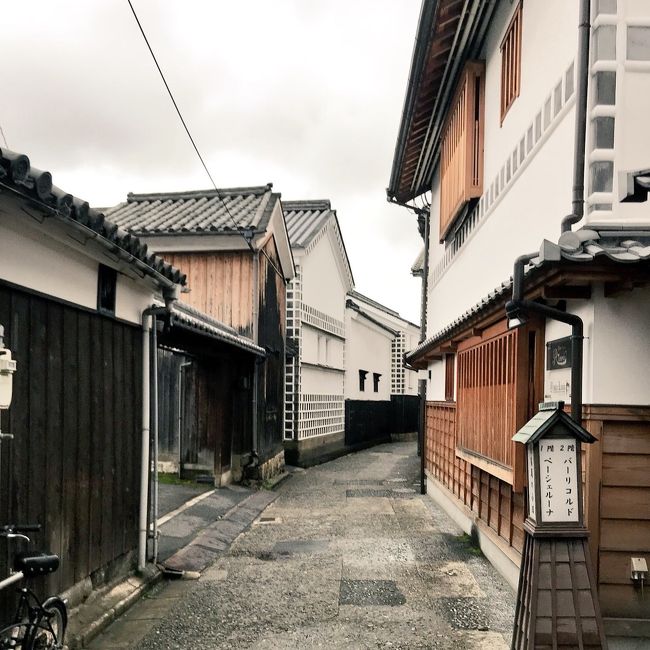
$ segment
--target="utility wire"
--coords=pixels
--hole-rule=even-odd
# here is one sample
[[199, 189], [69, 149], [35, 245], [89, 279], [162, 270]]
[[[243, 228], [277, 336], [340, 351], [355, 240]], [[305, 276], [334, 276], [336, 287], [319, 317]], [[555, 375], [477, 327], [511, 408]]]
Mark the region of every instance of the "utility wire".
[[[249, 237], [245, 234], [244, 230], [235, 219], [214, 180], [185, 121], [151, 46], [131, 1], [127, 0], [130, 8], [141, 33], [171, 100], [186, 133], [218, 197], [221, 201], [229, 217], [235, 226], [238, 232], [243, 238], [252, 252], [256, 252]], [[263, 248], [260, 250], [276, 273], [285, 282], [284, 277], [273, 261]]]
[[0, 126], [0, 133], [4, 142], [5, 147], [8, 149], [9, 149], [9, 145], [8, 144], [5, 136], [4, 131], [1, 125]]

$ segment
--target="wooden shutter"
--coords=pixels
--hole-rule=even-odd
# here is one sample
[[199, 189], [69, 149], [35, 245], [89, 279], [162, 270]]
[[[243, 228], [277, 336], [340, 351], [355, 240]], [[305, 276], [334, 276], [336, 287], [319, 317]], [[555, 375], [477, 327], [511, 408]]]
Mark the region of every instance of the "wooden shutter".
[[441, 173], [440, 240], [443, 241], [464, 205], [471, 199], [480, 197], [483, 190], [484, 93], [485, 62], [467, 62], [443, 129], [440, 167]]
[[501, 74], [501, 121], [502, 123], [509, 109], [520, 93], [521, 77], [521, 48], [522, 26], [522, 6], [520, 2], [515, 12], [501, 44], [502, 63]]

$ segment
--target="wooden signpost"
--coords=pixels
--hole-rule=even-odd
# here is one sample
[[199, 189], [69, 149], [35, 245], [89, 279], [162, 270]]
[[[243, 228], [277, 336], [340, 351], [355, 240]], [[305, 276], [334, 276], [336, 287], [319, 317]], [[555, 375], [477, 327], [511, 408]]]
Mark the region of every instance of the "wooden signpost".
[[528, 486], [527, 515], [524, 525], [526, 536], [521, 566], [512, 644], [512, 650], [576, 648], [587, 649], [607, 647], [597, 593], [597, 587], [588, 546], [588, 532], [584, 525], [583, 508], [581, 443], [592, 444], [596, 439], [563, 411], [563, 402], [540, 404], [540, 410], [512, 439], [526, 445]]

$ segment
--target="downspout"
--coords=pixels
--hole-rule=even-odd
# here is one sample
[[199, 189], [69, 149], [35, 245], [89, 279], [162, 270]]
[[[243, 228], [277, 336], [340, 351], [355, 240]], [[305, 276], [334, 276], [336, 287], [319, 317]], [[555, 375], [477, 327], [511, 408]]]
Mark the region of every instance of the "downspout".
[[506, 313], [509, 319], [515, 319], [523, 313], [534, 312], [547, 318], [568, 324], [572, 326], [571, 343], [572, 357], [571, 380], [571, 418], [580, 425], [582, 421], [582, 379], [583, 357], [583, 322], [580, 317], [533, 301], [525, 300], [523, 294], [524, 268], [533, 259], [540, 257], [540, 253], [536, 252], [520, 256], [515, 260], [513, 275], [513, 287], [512, 300], [506, 304]]
[[[424, 216], [424, 252], [422, 286], [421, 307], [421, 323], [420, 344], [426, 339], [427, 319], [428, 289], [429, 259], [430, 219], [430, 208], [419, 212], [419, 216]], [[420, 494], [426, 494], [425, 468], [426, 448], [426, 394], [427, 380], [420, 380], [419, 391], [421, 413], [419, 431], [420, 471]]]
[[[178, 298], [178, 285], [163, 288], [164, 307], [151, 306], [143, 311], [142, 316], [143, 349], [142, 358], [142, 417], [141, 450], [140, 491], [138, 537], [138, 570], [143, 571], [146, 565], [148, 525], [148, 502], [150, 463], [152, 388], [152, 376], [157, 377], [157, 357], [155, 329], [155, 316], [161, 314], [170, 315], [173, 302]], [[154, 417], [157, 421], [156, 386], [154, 388]]]
[[[259, 286], [259, 280], [260, 252], [256, 249], [253, 259], [253, 294], [252, 315], [253, 339], [258, 346], [259, 344], [259, 299], [260, 295]], [[253, 385], [253, 396], [252, 433], [252, 452], [259, 453], [258, 410], [258, 402], [259, 374], [261, 371], [261, 365], [256, 358], [254, 362]]]
[[586, 148], [586, 137], [588, 98], [589, 66], [591, 0], [580, 0], [580, 10], [578, 30], [577, 83], [575, 129], [574, 171], [573, 178], [572, 213], [563, 219], [561, 225], [561, 232], [563, 233], [571, 230], [572, 225], [580, 221], [584, 215], [584, 187]]

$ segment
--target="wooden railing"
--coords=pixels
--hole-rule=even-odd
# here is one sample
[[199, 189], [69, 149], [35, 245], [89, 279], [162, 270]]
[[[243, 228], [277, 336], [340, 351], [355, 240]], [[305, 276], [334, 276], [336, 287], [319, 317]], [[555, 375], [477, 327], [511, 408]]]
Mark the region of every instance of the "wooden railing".
[[483, 186], [484, 94], [484, 62], [471, 61], [467, 63], [463, 73], [443, 131], [440, 162], [441, 176], [440, 239], [443, 241], [463, 206], [472, 198], [481, 197]]

